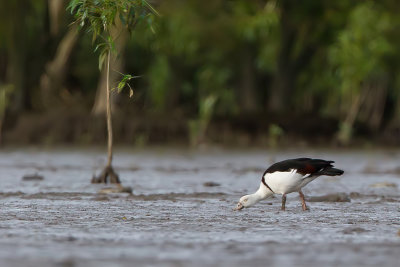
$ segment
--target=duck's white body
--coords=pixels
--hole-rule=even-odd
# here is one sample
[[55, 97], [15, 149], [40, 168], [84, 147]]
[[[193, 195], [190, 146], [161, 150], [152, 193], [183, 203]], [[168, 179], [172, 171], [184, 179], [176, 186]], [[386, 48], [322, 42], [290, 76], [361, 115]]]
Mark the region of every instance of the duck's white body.
[[[296, 169], [292, 169], [291, 171], [287, 172], [282, 172], [266, 173], [264, 176], [264, 180], [266, 184], [270, 187], [275, 194], [281, 194], [281, 195], [290, 193], [295, 192], [299, 192], [301, 189], [303, 187], [316, 178], [320, 175], [311, 176], [308, 174], [304, 175], [299, 173], [298, 174]], [[266, 187], [263, 183], [260, 184]]]
[[301, 189], [309, 183], [321, 175], [325, 175], [334, 176], [343, 174], [342, 170], [337, 169], [332, 166], [333, 161], [327, 161], [318, 159], [302, 158], [286, 160], [274, 164], [265, 171], [262, 177], [259, 189], [253, 194], [247, 195], [242, 197], [237, 205], [236, 210], [251, 206], [262, 200], [271, 196], [274, 194], [282, 194], [282, 210], [285, 210], [286, 194], [294, 192], [298, 192], [301, 198], [303, 210], [307, 209], [303, 193], [302, 193]]

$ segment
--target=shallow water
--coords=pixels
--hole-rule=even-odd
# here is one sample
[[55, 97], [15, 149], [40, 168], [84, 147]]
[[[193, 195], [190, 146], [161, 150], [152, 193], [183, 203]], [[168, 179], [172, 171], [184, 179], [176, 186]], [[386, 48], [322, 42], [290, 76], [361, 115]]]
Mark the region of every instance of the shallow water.
[[[133, 194], [99, 194], [98, 191], [105, 186], [89, 184], [91, 176], [103, 166], [105, 157], [101, 151], [92, 150], [20, 151], [0, 151], [0, 266], [218, 266], [255, 266], [260, 265], [283, 266], [331, 266], [335, 265], [360, 266], [397, 266], [400, 261], [400, 172], [400, 151], [303, 151], [299, 152], [289, 151], [274, 153], [266, 151], [234, 151], [214, 150], [206, 152], [194, 152], [177, 150], [121, 151], [117, 149], [114, 162], [124, 186], [132, 186]], [[313, 197], [328, 194], [344, 193], [350, 198], [350, 202], [309, 202], [310, 212], [303, 212], [297, 195], [289, 194], [287, 202], [287, 211], [280, 212], [280, 196], [262, 202], [251, 208], [236, 212], [232, 210], [240, 196], [257, 190], [263, 169], [273, 162], [300, 156], [307, 156], [335, 160], [337, 167], [345, 170], [345, 175], [338, 177], [320, 177], [303, 189], [306, 196]], [[36, 173], [44, 176], [43, 181], [23, 181], [22, 176]], [[203, 183], [213, 181], [221, 186], [207, 187]]]

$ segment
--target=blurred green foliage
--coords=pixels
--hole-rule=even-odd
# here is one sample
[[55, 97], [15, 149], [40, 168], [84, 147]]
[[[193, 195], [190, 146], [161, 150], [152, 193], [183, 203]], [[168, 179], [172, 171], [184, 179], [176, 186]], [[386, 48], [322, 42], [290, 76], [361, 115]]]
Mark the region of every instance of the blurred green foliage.
[[[130, 0], [71, 0], [67, 8], [74, 15], [75, 19], [73, 23], [78, 25], [83, 28], [86, 28], [88, 33], [92, 34], [92, 43], [95, 43], [99, 38], [102, 39], [95, 47], [94, 52], [100, 50], [99, 61], [99, 71], [105, 65], [107, 56], [111, 53], [118, 54], [111, 33], [112, 27], [117, 27], [118, 22], [130, 32], [135, 28], [136, 24], [145, 21], [150, 29], [154, 29], [152, 23], [154, 19], [153, 16], [159, 13], [145, 0], [138, 0], [134, 1]], [[139, 77], [120, 73], [122, 77], [116, 88], [119, 94], [126, 85], [130, 90], [130, 96], [133, 96], [133, 90], [129, 83], [131, 79]], [[109, 65], [110, 58], [106, 63]]]
[[[198, 0], [171, 0], [167, 1], [148, 1], [158, 9], [160, 16], [147, 16], [139, 12], [121, 19], [135, 25], [135, 30], [125, 48], [125, 72], [139, 74], [142, 78], [135, 81], [134, 105], [122, 101], [120, 108], [126, 111], [134, 109], [143, 113], [166, 115], [181, 114], [186, 120], [192, 136], [202, 137], [213, 118], [233, 120], [244, 115], [253, 116], [262, 116], [269, 119], [258, 123], [269, 125], [288, 125], [296, 114], [312, 114], [317, 118], [335, 118], [338, 141], [347, 144], [360, 125], [374, 134], [400, 128], [400, 82], [398, 74], [400, 65], [400, 54], [396, 48], [400, 46], [400, 39], [398, 34], [400, 2], [392, 0], [372, 1], [322, 1], [306, 0], [301, 2], [288, 0], [218, 0], [206, 2]], [[22, 6], [30, 1], [1, 1], [0, 36], [0, 83], [15, 84], [18, 76], [9, 75], [12, 68], [18, 68], [9, 52], [17, 46], [25, 60], [34, 60], [38, 69], [51, 58], [61, 36], [51, 37], [45, 25], [49, 23], [45, 12], [48, 1], [37, 1], [21, 11]], [[75, 103], [89, 108], [96, 89], [96, 73], [90, 70], [95, 59], [89, 37], [82, 36], [72, 57], [66, 89], [73, 95], [78, 92], [85, 101]], [[27, 90], [21, 99], [15, 98], [21, 108], [17, 113], [33, 106], [34, 100], [40, 103], [40, 89], [38, 85], [37, 71], [30, 73], [25, 70], [24, 78], [30, 82], [28, 87], [15, 86], [15, 90]], [[24, 25], [24, 32], [36, 45], [21, 45], [21, 30], [17, 33], [6, 16], [19, 21], [29, 21], [34, 14], [39, 22]], [[274, 126], [265, 132], [265, 136], [273, 136], [274, 141], [289, 129]], [[63, 24], [65, 30], [73, 19], [66, 14]], [[151, 30], [144, 24], [136, 24], [137, 17], [152, 25]], [[49, 53], [36, 53], [37, 47], [48, 48]], [[94, 24], [103, 27], [101, 20], [108, 18], [100, 16]], [[107, 1], [111, 4], [122, 3], [125, 1]], [[122, 5], [123, 14], [131, 14]], [[146, 1], [136, 1], [145, 6]], [[39, 106], [38, 111], [47, 109]], [[95, 37], [99, 34], [93, 31]]]

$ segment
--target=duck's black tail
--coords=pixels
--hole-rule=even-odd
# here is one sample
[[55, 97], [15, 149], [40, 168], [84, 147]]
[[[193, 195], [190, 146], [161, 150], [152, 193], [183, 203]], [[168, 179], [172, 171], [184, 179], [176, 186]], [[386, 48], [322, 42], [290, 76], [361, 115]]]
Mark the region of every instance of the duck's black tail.
[[331, 167], [327, 167], [329, 168], [326, 168], [320, 171], [319, 174], [321, 175], [336, 176], [341, 175], [345, 172], [344, 171], [336, 168]]

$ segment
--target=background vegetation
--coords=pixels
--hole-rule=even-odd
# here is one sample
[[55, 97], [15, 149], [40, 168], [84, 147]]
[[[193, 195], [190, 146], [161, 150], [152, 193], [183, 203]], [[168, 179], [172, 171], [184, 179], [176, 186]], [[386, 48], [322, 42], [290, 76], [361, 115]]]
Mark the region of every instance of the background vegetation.
[[[360, 144], [400, 144], [400, 57], [399, 18], [400, 2], [395, 0], [367, 1], [216, 0], [206, 2], [197, 0], [149, 1], [161, 15], [149, 17], [150, 29], [147, 23], [138, 23], [130, 36], [123, 23], [117, 23], [111, 31], [119, 56], [112, 59], [111, 66], [114, 88], [124, 72], [141, 78], [132, 80], [133, 98], [128, 98], [129, 91], [112, 94], [116, 142], [133, 145], [173, 143], [198, 145], [205, 142], [240, 145], [267, 145], [271, 146], [295, 144], [339, 145]], [[98, 144], [106, 139], [104, 116], [105, 109], [105, 73], [93, 67], [98, 65], [98, 53], [93, 53], [92, 36], [78, 31], [76, 26], [69, 25], [74, 19], [67, 9], [68, 1], [58, 0], [16, 0], [0, 2], [0, 123], [3, 144], [39, 143], [44, 144], [75, 143], [80, 144]]]

